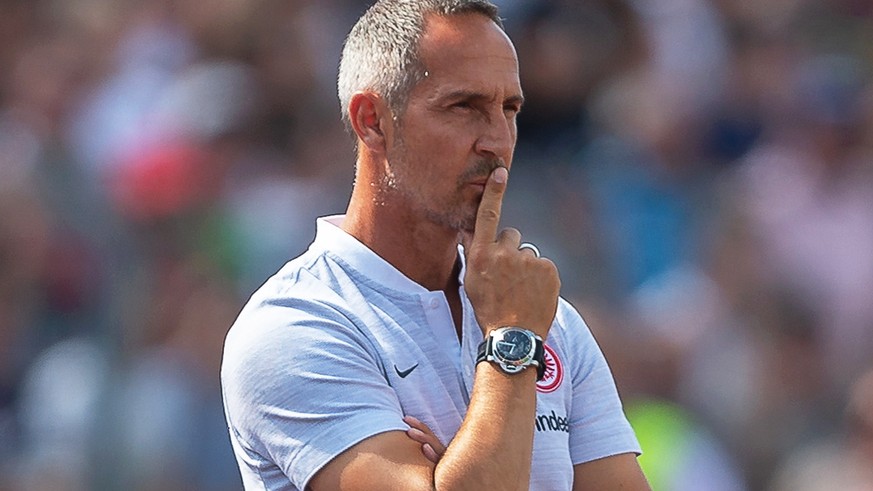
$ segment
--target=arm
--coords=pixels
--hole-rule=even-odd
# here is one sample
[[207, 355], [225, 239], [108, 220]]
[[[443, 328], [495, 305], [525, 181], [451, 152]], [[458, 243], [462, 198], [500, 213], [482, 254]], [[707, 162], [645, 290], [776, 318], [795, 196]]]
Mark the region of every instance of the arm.
[[[624, 453], [580, 464], [574, 465], [574, 491], [599, 490], [629, 490], [652, 491], [634, 453]], [[438, 463], [446, 449], [428, 427], [418, 420], [409, 416], [404, 419], [411, 427], [407, 434], [410, 438], [420, 444], [422, 453], [433, 463]]]
[[624, 453], [580, 464], [574, 465], [574, 482], [573, 491], [587, 491], [591, 490], [604, 491], [616, 490], [629, 491], [650, 491], [651, 489], [633, 453]]
[[[529, 370], [515, 376], [509, 376], [488, 364], [482, 364], [477, 370], [471, 402], [465, 421], [437, 465], [432, 462], [421, 452], [421, 444], [399, 431], [383, 433], [364, 440], [338, 456], [315, 475], [310, 483], [311, 491], [334, 490], [431, 490], [435, 489], [480, 490], [489, 487], [504, 490], [528, 488], [533, 438], [533, 427], [535, 403], [535, 371]], [[489, 389], [477, 390], [476, 385], [493, 385]], [[502, 412], [503, 417], [493, 417]]]
[[[434, 489], [527, 489], [529, 485], [536, 409], [536, 372], [529, 369], [515, 375], [508, 375], [492, 364], [480, 363], [476, 370], [473, 393], [464, 422], [443, 456], [436, 465], [424, 456], [418, 443], [402, 432], [387, 432], [367, 439], [345, 451], [320, 470], [310, 482], [311, 490]], [[520, 234], [512, 229], [497, 234], [502, 198], [506, 185], [507, 170], [501, 168], [494, 171], [486, 186], [477, 217], [475, 232], [467, 243], [467, 272], [465, 286], [480, 325], [486, 333], [495, 328], [512, 325], [528, 328], [545, 338], [556, 312], [559, 282], [554, 264], [519, 250]]]
[[[649, 485], [633, 453], [625, 453], [581, 464], [574, 466], [574, 491], [619, 489], [630, 490], [651, 491]], [[438, 463], [446, 449], [427, 426], [413, 417], [407, 417], [403, 419], [412, 427], [406, 432], [410, 438], [420, 444], [422, 453], [433, 463]]]

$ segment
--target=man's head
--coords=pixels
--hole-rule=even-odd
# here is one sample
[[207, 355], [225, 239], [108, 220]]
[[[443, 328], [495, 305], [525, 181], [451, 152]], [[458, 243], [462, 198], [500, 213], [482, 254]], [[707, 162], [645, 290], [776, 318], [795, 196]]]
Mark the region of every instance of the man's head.
[[345, 116], [358, 141], [358, 163], [355, 188], [362, 202], [377, 203], [378, 207], [367, 206], [367, 213], [388, 216], [396, 224], [429, 223], [444, 229], [472, 231], [485, 180], [496, 166], [510, 167], [516, 139], [516, 116], [523, 102], [516, 52], [489, 3], [469, 0], [387, 0], [376, 4], [351, 31], [341, 66], [340, 90]]
[[427, 17], [431, 15], [454, 15], [468, 13], [477, 13], [488, 17], [502, 29], [503, 25], [495, 5], [485, 0], [380, 0], [370, 7], [354, 26], [347, 37], [341, 59], [338, 80], [338, 93], [344, 122], [350, 129], [348, 112], [350, 99], [356, 91], [370, 90], [381, 95], [398, 118], [402, 115], [410, 90], [425, 77], [426, 69], [420, 58], [419, 45], [424, 30]]

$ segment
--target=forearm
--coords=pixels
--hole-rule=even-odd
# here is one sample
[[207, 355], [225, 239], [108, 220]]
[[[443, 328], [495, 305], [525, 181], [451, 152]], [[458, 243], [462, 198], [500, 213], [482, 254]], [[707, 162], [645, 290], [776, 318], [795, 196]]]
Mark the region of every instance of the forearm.
[[526, 370], [519, 374], [509, 375], [490, 363], [480, 363], [477, 368], [471, 400], [464, 422], [435, 469], [434, 480], [436, 489], [467, 490], [495, 489], [508, 490], [527, 490], [529, 485], [533, 444], [536, 403], [536, 370]]

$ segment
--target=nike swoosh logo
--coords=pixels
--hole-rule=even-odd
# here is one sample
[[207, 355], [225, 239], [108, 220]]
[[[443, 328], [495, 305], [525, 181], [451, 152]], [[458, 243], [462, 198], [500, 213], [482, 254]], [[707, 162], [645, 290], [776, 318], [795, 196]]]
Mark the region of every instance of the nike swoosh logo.
[[418, 364], [415, 365], [406, 370], [401, 371], [397, 366], [398, 365], [394, 365], [395, 371], [400, 378], [405, 378], [414, 370], [420, 365]]

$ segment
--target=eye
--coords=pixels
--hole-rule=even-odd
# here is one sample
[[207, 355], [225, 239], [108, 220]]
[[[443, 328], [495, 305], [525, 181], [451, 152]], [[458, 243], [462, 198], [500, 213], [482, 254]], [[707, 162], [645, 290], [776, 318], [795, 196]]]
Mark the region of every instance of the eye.
[[512, 116], [514, 116], [518, 114], [521, 110], [521, 106], [517, 104], [508, 104], [503, 107], [504, 112]]
[[473, 107], [472, 102], [464, 100], [466, 101], [461, 101], [453, 103], [450, 107], [454, 109], [458, 109], [467, 110], [473, 109]]

